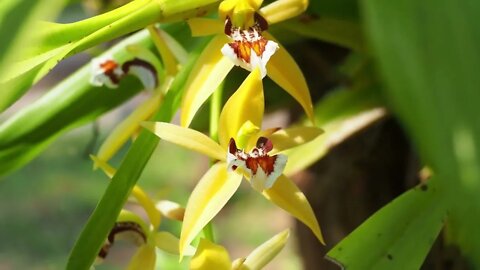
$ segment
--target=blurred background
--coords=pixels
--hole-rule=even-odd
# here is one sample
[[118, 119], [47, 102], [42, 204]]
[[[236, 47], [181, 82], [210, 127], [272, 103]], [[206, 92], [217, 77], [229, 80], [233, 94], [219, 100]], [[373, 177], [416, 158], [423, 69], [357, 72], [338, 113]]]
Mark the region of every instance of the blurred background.
[[[307, 228], [267, 201], [244, 183], [214, 222], [216, 239], [229, 250], [232, 259], [244, 256], [264, 241], [288, 227], [293, 231], [286, 247], [266, 269], [339, 269], [339, 267], [323, 258], [326, 252], [380, 208], [405, 191], [424, 180], [418, 173], [420, 167], [416, 151], [404, 134], [403, 129], [392, 116], [386, 116], [332, 149], [328, 156], [294, 178], [311, 203], [326, 237], [327, 246], [321, 246]], [[110, 181], [101, 171], [93, 171], [89, 154], [97, 152], [99, 146], [116, 124], [126, 117], [145, 97], [141, 94], [129, 102], [101, 117], [95, 122], [64, 134], [28, 165], [0, 180], [0, 270], [19, 269], [62, 269], [79, 234]], [[278, 37], [298, 62], [308, 82], [314, 103], [340, 88], [357, 88], [356, 83], [345, 70], [352, 58], [349, 50], [330, 44], [303, 38], [275, 26], [270, 31], [283, 31]], [[138, 183], [154, 198], [176, 201], [184, 206], [197, 181], [208, 168], [208, 160], [204, 157], [166, 142], [160, 143]], [[0, 123], [34, 101], [59, 81], [87, 62], [100, 48], [96, 48], [64, 60], [47, 76], [13, 106], [0, 116]], [[268, 108], [265, 127], [285, 126], [302, 118], [303, 112], [293, 99], [269, 80], [265, 80], [266, 101]], [[445, 245], [439, 236], [424, 264], [423, 269], [470, 269], [456, 248]], [[62, 22], [76, 21], [111, 9], [127, 1], [72, 0], [57, 21]], [[117, 242], [106, 261], [96, 269], [123, 269], [135, 249], [128, 243]], [[247, 73], [237, 69], [229, 75], [224, 100], [236, 88]], [[177, 269], [177, 257], [159, 252], [157, 259], [160, 269]], [[180, 223], [163, 219], [161, 228], [179, 235]], [[206, 130], [207, 114], [200, 112], [195, 128]], [[135, 203], [128, 203], [125, 207], [146, 216]], [[115, 166], [119, 163], [129, 144], [110, 163]], [[369, 66], [371, 59], [356, 61]], [[374, 78], [366, 84], [375, 86], [378, 81]], [[307, 21], [313, 18], [306, 15], [297, 19]]]

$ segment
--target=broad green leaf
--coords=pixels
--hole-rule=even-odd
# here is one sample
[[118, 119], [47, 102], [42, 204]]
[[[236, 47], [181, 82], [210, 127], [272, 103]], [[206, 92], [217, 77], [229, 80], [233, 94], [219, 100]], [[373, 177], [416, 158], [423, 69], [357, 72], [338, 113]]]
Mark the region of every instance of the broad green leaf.
[[17, 56], [16, 61], [7, 72], [0, 74], [0, 86], [3, 90], [0, 99], [0, 111], [2, 111], [18, 98], [32, 85], [41, 79], [61, 60], [96, 45], [140, 29], [156, 22], [170, 22], [203, 15], [214, 8], [216, 0], [206, 0], [202, 1], [194, 0], [183, 1], [171, 0], [136, 0], [107, 13], [74, 23], [67, 24], [45, 23], [47, 22], [37, 23], [35, 38], [39, 41], [39, 45], [25, 48], [25, 54]]
[[480, 68], [480, 24], [478, 17], [480, 13], [480, 2], [473, 0], [459, 1], [437, 0], [418, 1], [412, 0], [389, 2], [378, 0], [368, 0], [363, 2], [366, 32], [370, 38], [373, 56], [377, 59], [380, 71], [385, 80], [387, 93], [396, 112], [419, 149], [422, 158], [434, 171], [439, 189], [444, 192], [438, 202], [448, 201], [451, 215], [447, 221], [449, 240], [460, 245], [463, 253], [470, 257], [476, 268], [480, 268], [480, 235], [478, 231], [479, 217], [476, 213], [480, 213], [480, 202], [477, 192], [480, 188], [480, 122], [478, 118], [478, 104], [480, 104], [480, 77], [477, 72]]
[[32, 36], [32, 29], [35, 29], [37, 20], [42, 19], [52, 19], [61, 9], [65, 3], [65, 0], [39, 0], [37, 1], [23, 0], [0, 1], [0, 35], [2, 38], [2, 42], [0, 42], [0, 75], [5, 71], [15, 55], [20, 54], [25, 47], [24, 44], [28, 44], [35, 45], [37, 41]]
[[373, 215], [352, 233], [345, 238], [326, 255], [347, 270], [364, 269], [378, 270], [383, 269], [399, 270], [408, 269], [419, 269], [444, 224], [447, 212], [445, 203], [438, 203], [442, 195], [434, 185], [424, 184], [403, 194]]
[[[22, 110], [0, 125], [0, 174], [6, 174], [28, 162], [44, 149], [59, 135], [73, 128], [93, 120], [100, 115], [124, 102], [140, 91], [142, 87], [138, 81], [132, 77], [126, 77], [117, 89], [109, 89], [105, 87], [94, 87], [89, 83], [90, 71], [91, 66], [87, 65], [57, 85], [50, 91], [32, 104]], [[130, 37], [105, 53], [112, 54], [120, 60], [125, 60], [132, 56], [125, 51], [126, 46], [130, 44], [140, 44], [147, 47], [151, 45], [147, 32], [143, 31]]]
[[[92, 264], [117, 217], [144, 168], [160, 139], [147, 130], [143, 130], [130, 148], [100, 201], [88, 221], [71, 252], [66, 269], [88, 269]], [[186, 79], [191, 71], [193, 64], [197, 61], [199, 53], [207, 44], [203, 44], [191, 53], [189, 61], [176, 77], [172, 84], [171, 88], [168, 92], [162, 105], [152, 120], [166, 122], [170, 121], [174, 114], [180, 106], [180, 100]]]

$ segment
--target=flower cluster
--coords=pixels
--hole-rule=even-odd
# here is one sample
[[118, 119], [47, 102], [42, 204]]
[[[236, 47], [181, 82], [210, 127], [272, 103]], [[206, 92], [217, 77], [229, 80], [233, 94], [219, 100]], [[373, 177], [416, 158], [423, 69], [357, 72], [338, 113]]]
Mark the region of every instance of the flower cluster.
[[[282, 129], [277, 127], [262, 129], [265, 106], [262, 78], [268, 76], [295, 99], [303, 108], [308, 118], [313, 121], [313, 108], [308, 88], [302, 73], [291, 56], [267, 31], [270, 24], [296, 16], [306, 8], [306, 1], [280, 0], [261, 8], [262, 0], [224, 0], [219, 7], [219, 20], [196, 18], [188, 21], [193, 36], [214, 35], [194, 66], [185, 85], [181, 108], [180, 125], [164, 122], [148, 122], [146, 117], [135, 118], [135, 123], [128, 122], [136, 128], [141, 126], [164, 140], [204, 154], [211, 159], [212, 166], [199, 180], [191, 194], [184, 210], [177, 204], [170, 203], [181, 215], [182, 228], [179, 239], [166, 232], [157, 232], [161, 216], [169, 216], [161, 206], [152, 207], [154, 201], [136, 186], [133, 194], [148, 213], [151, 225], [147, 225], [134, 213], [123, 211], [98, 256], [105, 257], [118, 234], [128, 232], [136, 234], [136, 243], [141, 247], [132, 260], [132, 265], [141, 263], [139, 257], [148, 263], [141, 269], [153, 269], [155, 262], [155, 247], [178, 254], [180, 258], [193, 255], [190, 265], [191, 269], [260, 269], [282, 249], [289, 234], [287, 229], [263, 244], [246, 257], [231, 262], [227, 251], [209, 239], [197, 239], [198, 235], [218, 214], [238, 189], [243, 180], [248, 181], [255, 191], [305, 224], [323, 244], [323, 239], [318, 222], [306, 197], [291, 179], [283, 173], [289, 158], [284, 152], [313, 140], [322, 134], [322, 130], [314, 126], [299, 126]], [[249, 75], [224, 105], [215, 122], [217, 134], [206, 135], [189, 127], [196, 113], [202, 105], [214, 92], [235, 65], [250, 71]], [[152, 63], [136, 58], [120, 64], [113, 59], [99, 59], [92, 61], [92, 84], [113, 87], [118, 84], [121, 78], [130, 72], [138, 76], [145, 85], [169, 87], [168, 80], [161, 82]], [[95, 164], [111, 175], [115, 172], [107, 163], [113, 152], [104, 153], [94, 158]], [[165, 77], [175, 76], [175, 69], [171, 65]], [[164, 62], [168, 56], [159, 49]], [[157, 35], [157, 43], [162, 39]]]

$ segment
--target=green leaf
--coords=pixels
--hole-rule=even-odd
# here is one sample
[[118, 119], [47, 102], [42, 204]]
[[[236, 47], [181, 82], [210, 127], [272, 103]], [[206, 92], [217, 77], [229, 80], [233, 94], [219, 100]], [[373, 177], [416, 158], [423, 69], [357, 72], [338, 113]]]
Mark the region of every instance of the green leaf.
[[[66, 269], [88, 269], [92, 264], [125, 202], [141, 174], [152, 153], [159, 142], [159, 138], [146, 130], [142, 130], [140, 134], [127, 153], [119, 168], [109, 184], [102, 198], [85, 226], [70, 255]], [[180, 105], [180, 100], [184, 85], [191, 69], [195, 63], [200, 53], [204, 48], [207, 43], [204, 43], [191, 53], [189, 61], [176, 77], [159, 111], [152, 120], [157, 121], [169, 122]]]
[[378, 270], [383, 269], [399, 270], [408, 269], [420, 269], [424, 259], [443, 226], [446, 215], [446, 205], [438, 202], [441, 195], [435, 186], [425, 184], [409, 191], [399, 197], [377, 212], [331, 250], [327, 253], [328, 258], [343, 266], [346, 270], [364, 269]]
[[2, 42], [0, 42], [0, 75], [4, 72], [12, 60], [14, 55], [20, 54], [25, 47], [24, 44], [31, 44], [35, 46], [36, 39], [32, 39], [32, 29], [35, 29], [35, 22], [40, 19], [49, 19], [54, 18], [66, 2], [63, 0], [39, 0], [37, 1], [23, 0], [0, 1], [0, 35], [2, 38]]
[[[100, 115], [129, 99], [142, 89], [142, 85], [133, 77], [126, 77], [117, 89], [109, 89], [105, 87], [94, 87], [89, 83], [90, 73], [90, 65], [88, 64], [61, 82], [50, 91], [32, 104], [22, 110], [0, 125], [0, 175], [6, 174], [28, 162], [49, 145], [59, 135], [78, 126], [93, 120]], [[147, 47], [153, 45], [146, 30], [129, 37], [105, 53], [114, 55], [119, 61], [126, 60], [132, 57], [126, 50], [126, 45], [135, 44]]]
[[454, 1], [444, 0], [432, 0], [422, 1], [410, 0], [398, 1], [362, 0], [366, 30], [371, 42], [372, 53], [378, 62], [380, 71], [385, 80], [387, 93], [395, 111], [418, 147], [423, 160], [433, 169], [439, 190], [442, 190], [442, 196], [438, 198], [438, 204], [448, 203], [450, 215], [447, 221], [448, 240], [460, 245], [463, 253], [470, 257], [476, 268], [480, 268], [480, 235], [478, 231], [480, 204], [478, 193], [480, 189], [480, 122], [478, 118], [478, 104], [480, 104], [480, 77], [478, 73], [480, 66], [480, 24], [478, 18], [480, 11], [480, 2], [475, 0]]
[[186, 1], [168, 0], [136, 0], [116, 9], [101, 15], [77, 22], [68, 24], [61, 24], [41, 22], [37, 22], [36, 29], [33, 36], [40, 42], [35, 46], [29, 46], [25, 49], [25, 53], [16, 57], [15, 62], [5, 73], [0, 73], [0, 86], [3, 90], [0, 94], [0, 111], [2, 111], [13, 103], [17, 99], [30, 87], [46, 75], [61, 60], [96, 45], [140, 29], [156, 22], [165, 22], [183, 20], [190, 17], [203, 15], [214, 8], [219, 0], [190, 0]]

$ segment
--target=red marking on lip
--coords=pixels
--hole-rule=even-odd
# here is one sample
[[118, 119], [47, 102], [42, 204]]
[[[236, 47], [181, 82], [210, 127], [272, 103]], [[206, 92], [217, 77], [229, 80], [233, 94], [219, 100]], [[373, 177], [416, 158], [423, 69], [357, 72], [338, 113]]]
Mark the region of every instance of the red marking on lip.
[[273, 156], [263, 156], [255, 158], [249, 157], [246, 161], [246, 167], [251, 170], [254, 176], [257, 172], [259, 167], [264, 171], [267, 176], [271, 174], [274, 170], [274, 165], [277, 158], [277, 155]]

